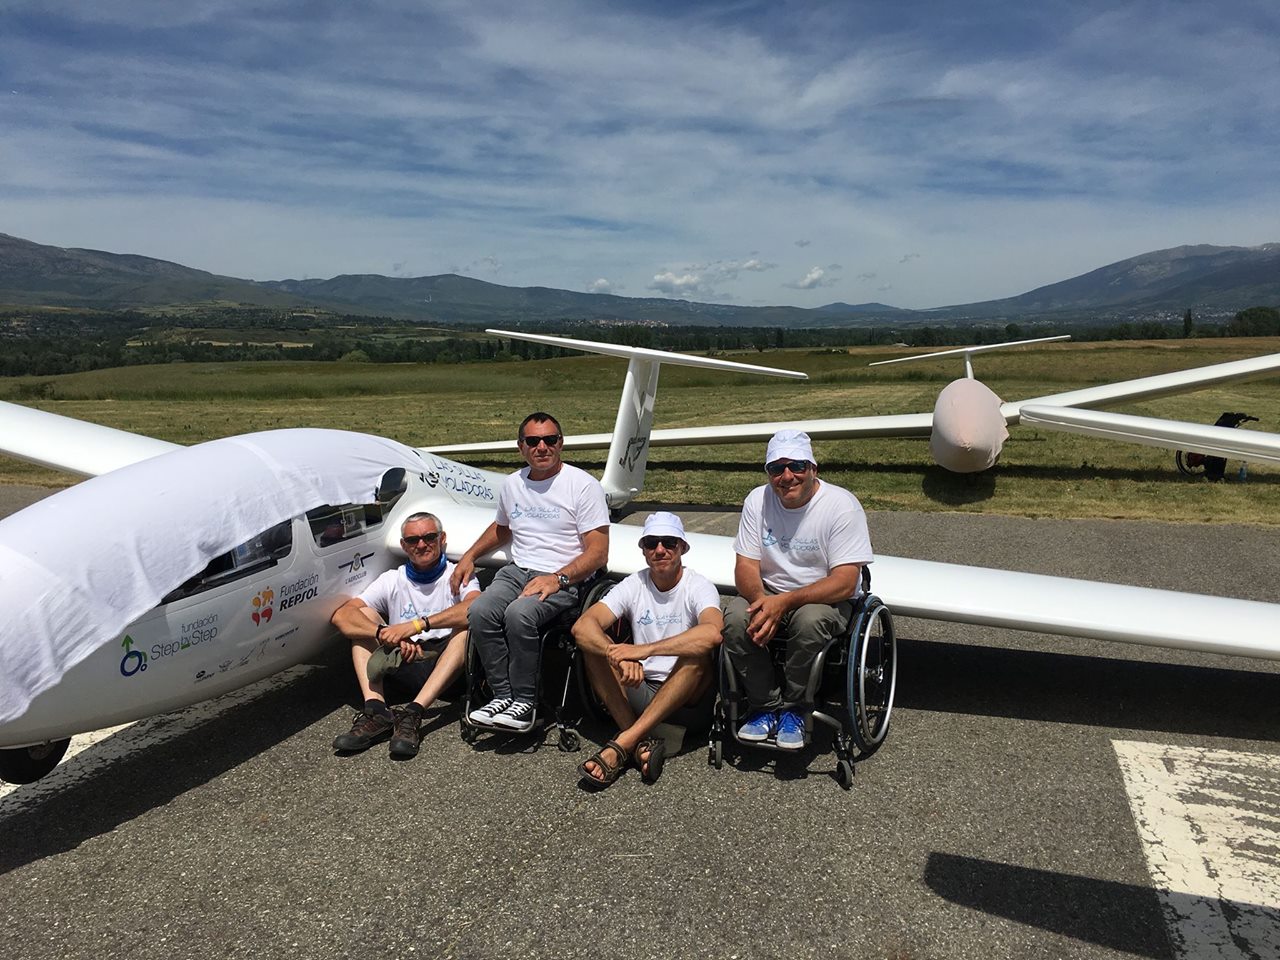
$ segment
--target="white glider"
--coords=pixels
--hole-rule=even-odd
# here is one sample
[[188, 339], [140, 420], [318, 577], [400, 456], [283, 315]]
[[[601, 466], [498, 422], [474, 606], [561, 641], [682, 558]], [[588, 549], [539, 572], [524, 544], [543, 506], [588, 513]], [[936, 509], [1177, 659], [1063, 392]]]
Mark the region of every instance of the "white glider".
[[[455, 549], [471, 543], [490, 522], [501, 476], [377, 437], [323, 430], [282, 430], [182, 447], [7, 403], [0, 403], [0, 451], [96, 476], [0, 521], [0, 549], [6, 569], [20, 571], [0, 581], [0, 779], [30, 780], [49, 772], [73, 734], [173, 709], [228, 691], [300, 662], [335, 639], [328, 617], [377, 573], [400, 561], [399, 524], [409, 513], [427, 509], [441, 517]], [[1216, 597], [880, 555], [873, 568], [875, 592], [899, 615], [1280, 660], [1280, 603]], [[619, 423], [636, 425], [634, 450], [646, 449], [657, 363], [671, 361], [611, 345], [639, 367], [623, 395]], [[734, 557], [731, 538], [690, 534], [699, 570], [726, 592], [733, 590]], [[607, 574], [622, 577], [640, 566], [636, 527], [613, 525]], [[640, 457], [621, 473], [633, 496], [644, 484]]]
[[[1024, 408], [1034, 407], [1041, 411], [1034, 424], [1049, 430], [1086, 432], [1066, 425], [1070, 418], [1045, 416], [1044, 408], [1092, 408], [1183, 393], [1223, 383], [1273, 374], [1280, 370], [1280, 353], [1218, 364], [1007, 403], [975, 377], [971, 357], [975, 353], [1067, 339], [1063, 336], [960, 348], [881, 361], [871, 365], [897, 363], [957, 355], [964, 356], [965, 376], [947, 385], [940, 393], [932, 413], [796, 420], [652, 430], [648, 446], [690, 446], [731, 443], [764, 442], [778, 430], [788, 428], [805, 430], [814, 440], [886, 437], [929, 437], [933, 461], [953, 472], [970, 473], [988, 469], [998, 461], [1009, 427], [1024, 422]], [[1121, 429], [1089, 431], [1094, 435], [1127, 442], [1213, 454], [1213, 449], [1199, 447], [1194, 432], [1166, 429], [1157, 419], [1147, 418], [1145, 423], [1131, 420]], [[561, 338], [490, 330], [501, 335], [613, 355], [628, 348], [606, 348]], [[1263, 452], [1256, 460], [1269, 460], [1280, 452], [1280, 435], [1249, 431], [1241, 446]], [[573, 451], [609, 447], [618, 434], [589, 434], [566, 438], [565, 448]], [[433, 447], [440, 453], [492, 453], [510, 450], [510, 443], [484, 442]], [[703, 360], [659, 351], [647, 351], [662, 355], [651, 362], [691, 363]], [[621, 489], [613, 495], [619, 501], [626, 493]]]

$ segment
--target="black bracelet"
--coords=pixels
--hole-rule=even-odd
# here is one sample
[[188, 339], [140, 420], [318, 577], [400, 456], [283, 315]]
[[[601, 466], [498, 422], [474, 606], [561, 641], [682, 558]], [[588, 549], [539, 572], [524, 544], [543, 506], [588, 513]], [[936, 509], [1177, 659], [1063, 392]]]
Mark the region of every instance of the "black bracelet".
[[382, 644], [381, 635], [382, 631], [386, 628], [386, 624], [379, 624], [375, 630], [375, 642], [380, 645]]

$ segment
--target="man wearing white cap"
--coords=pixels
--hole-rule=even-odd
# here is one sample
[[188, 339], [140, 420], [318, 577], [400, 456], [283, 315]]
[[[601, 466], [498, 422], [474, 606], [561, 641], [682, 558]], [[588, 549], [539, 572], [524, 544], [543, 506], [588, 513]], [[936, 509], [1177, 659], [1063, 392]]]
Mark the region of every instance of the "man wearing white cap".
[[[702, 715], [709, 714], [712, 672], [712, 655], [721, 638], [723, 619], [717, 589], [708, 579], [683, 565], [683, 555], [690, 550], [680, 517], [666, 511], [648, 515], [639, 542], [648, 568], [627, 577], [581, 616], [572, 630], [591, 682], [621, 730], [578, 769], [589, 785], [604, 787], [616, 781], [631, 760], [639, 768], [644, 782], [652, 783], [660, 777], [665, 759], [664, 739], [648, 735], [669, 716], [686, 726], [696, 724]], [[625, 616], [633, 634], [629, 643], [613, 643], [605, 632]]]
[[[734, 545], [736, 555], [735, 582], [739, 595], [725, 605], [724, 652], [741, 679], [750, 709], [736, 736], [747, 743], [771, 740], [781, 749], [797, 750], [805, 746], [805, 714], [813, 708], [806, 700], [806, 685], [815, 658], [829, 639], [849, 629], [854, 600], [861, 591], [861, 567], [874, 559], [863, 507], [850, 491], [818, 479], [818, 466], [807, 433], [782, 429], [769, 440], [765, 464], [768, 483], [752, 490], [745, 500]], [[768, 645], [776, 640], [787, 645], [783, 682], [778, 683]]]

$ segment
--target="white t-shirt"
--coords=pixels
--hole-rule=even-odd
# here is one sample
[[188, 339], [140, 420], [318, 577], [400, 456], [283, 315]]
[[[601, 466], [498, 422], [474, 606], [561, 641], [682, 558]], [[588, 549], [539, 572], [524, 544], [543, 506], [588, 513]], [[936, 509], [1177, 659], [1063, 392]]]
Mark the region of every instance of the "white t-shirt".
[[[738, 555], [760, 561], [761, 580], [776, 592], [791, 592], [824, 578], [838, 565], [871, 563], [874, 558], [864, 511], [856, 496], [841, 487], [821, 481], [814, 496], [805, 506], [793, 509], [784, 508], [769, 483], [753, 489], [745, 500], [733, 549]], [[860, 581], [855, 596], [863, 592]]]
[[[403, 565], [383, 573], [359, 595], [359, 599], [375, 610], [390, 624], [394, 624], [438, 613], [459, 602], [470, 593], [480, 591], [478, 580], [473, 576], [462, 588], [460, 594], [454, 594], [448, 585], [455, 565], [450, 561], [439, 578], [429, 584], [419, 584], [409, 579]], [[415, 635], [412, 639], [418, 642], [447, 638], [453, 631], [449, 628], [435, 628]]]
[[575, 560], [583, 551], [582, 534], [609, 524], [608, 508], [602, 485], [585, 471], [564, 463], [558, 472], [550, 478], [536, 481], [528, 479], [529, 467], [524, 468], [505, 478], [499, 494], [496, 511], [496, 522], [511, 529], [509, 554], [513, 562], [522, 567], [542, 572], [554, 572]]
[[[618, 618], [627, 617], [632, 629], [632, 642], [637, 645], [650, 644], [679, 634], [696, 625], [702, 613], [709, 608], [720, 609], [720, 599], [717, 589], [708, 579], [685, 566], [681, 578], [673, 589], [665, 593], [655, 589], [648, 569], [627, 576], [601, 600]], [[668, 677], [677, 660], [677, 656], [659, 655], [648, 657], [642, 661], [646, 679], [662, 682]]]

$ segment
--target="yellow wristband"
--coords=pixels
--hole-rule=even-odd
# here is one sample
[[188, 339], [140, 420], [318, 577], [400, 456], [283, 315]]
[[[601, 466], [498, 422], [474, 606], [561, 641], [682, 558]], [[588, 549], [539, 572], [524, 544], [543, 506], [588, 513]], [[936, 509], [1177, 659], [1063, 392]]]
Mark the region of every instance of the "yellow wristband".
[[423, 632], [426, 628], [426, 622], [421, 618], [416, 618], [413, 622], [415, 628], [415, 632]]

